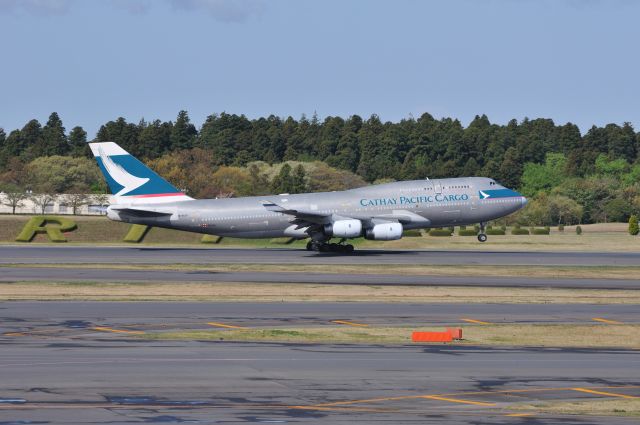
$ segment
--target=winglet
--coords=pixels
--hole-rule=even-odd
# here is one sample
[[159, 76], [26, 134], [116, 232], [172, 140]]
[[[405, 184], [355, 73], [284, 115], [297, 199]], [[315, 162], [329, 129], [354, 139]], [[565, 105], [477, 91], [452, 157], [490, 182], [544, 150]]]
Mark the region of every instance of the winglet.
[[286, 211], [286, 209], [275, 203], [271, 201], [265, 200], [263, 200], [262, 203], [263, 207], [269, 211], [276, 212], [281, 212]]

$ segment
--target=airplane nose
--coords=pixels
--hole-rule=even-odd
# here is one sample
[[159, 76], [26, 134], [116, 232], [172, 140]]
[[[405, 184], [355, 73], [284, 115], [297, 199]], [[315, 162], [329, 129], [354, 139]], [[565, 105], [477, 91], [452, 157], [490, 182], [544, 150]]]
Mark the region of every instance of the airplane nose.
[[523, 196], [521, 196], [521, 203], [522, 207], [526, 206], [528, 202], [527, 198]]

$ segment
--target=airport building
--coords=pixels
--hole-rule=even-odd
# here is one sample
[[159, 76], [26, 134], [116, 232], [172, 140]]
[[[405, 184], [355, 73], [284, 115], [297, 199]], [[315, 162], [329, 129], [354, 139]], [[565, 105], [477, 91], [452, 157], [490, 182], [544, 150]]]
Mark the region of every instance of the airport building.
[[45, 214], [68, 215], [105, 215], [107, 206], [109, 205], [110, 195], [100, 194], [59, 194], [53, 195], [43, 194], [25, 193], [23, 199], [16, 199], [14, 195], [0, 192], [0, 214], [12, 214], [14, 205], [16, 214]]

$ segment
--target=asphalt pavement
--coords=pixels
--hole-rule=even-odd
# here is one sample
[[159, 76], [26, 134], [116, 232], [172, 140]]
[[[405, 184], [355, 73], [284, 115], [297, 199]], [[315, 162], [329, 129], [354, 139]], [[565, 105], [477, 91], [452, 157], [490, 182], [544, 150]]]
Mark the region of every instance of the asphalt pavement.
[[140, 269], [136, 270], [95, 268], [12, 267], [0, 268], [0, 282], [41, 281], [51, 281], [64, 282], [71, 281], [94, 282], [204, 282], [239, 283], [338, 284], [391, 286], [395, 285], [412, 286], [505, 287], [600, 289], [640, 289], [640, 279], [603, 279], [547, 278], [531, 277], [441, 276], [397, 274], [357, 274], [290, 272], [246, 272], [242, 271], [232, 272], [185, 270], [160, 270]]
[[640, 252], [615, 253], [605, 252], [513, 252], [485, 250], [471, 251], [416, 251], [386, 250], [356, 250], [353, 254], [323, 253], [310, 252], [300, 249], [239, 249], [203, 248], [125, 247], [55, 246], [39, 246], [33, 245], [0, 245], [0, 264], [21, 263], [31, 264], [38, 263], [52, 264], [63, 263], [92, 264], [165, 264], [169, 263], [208, 264], [250, 263], [257, 264], [409, 264], [426, 265], [525, 265], [533, 267], [539, 265], [590, 266], [636, 266], [640, 264]]
[[605, 399], [640, 396], [640, 358], [634, 350], [523, 348], [406, 345], [402, 346], [250, 343], [143, 341], [118, 336], [113, 338], [85, 337], [24, 337], [0, 337], [0, 416], [2, 424], [77, 424], [185, 423], [206, 424], [222, 423], [443, 424], [636, 424], [638, 419], [544, 414], [533, 410], [518, 410], [517, 403], [530, 404], [553, 400], [593, 402]]
[[293, 326], [326, 325], [335, 320], [345, 320], [372, 325], [408, 325], [425, 326], [455, 323], [463, 323], [465, 319], [494, 323], [594, 323], [593, 318], [603, 318], [623, 323], [640, 323], [640, 310], [637, 305], [615, 304], [465, 304], [459, 303], [443, 304], [335, 303], [303, 302], [295, 303], [223, 302], [63, 302], [46, 301], [42, 302], [0, 302], [0, 332], [27, 332], [47, 330], [66, 331], [87, 329], [93, 326], [125, 327], [129, 329], [156, 329], [212, 328], [206, 323], [214, 322], [246, 326]]

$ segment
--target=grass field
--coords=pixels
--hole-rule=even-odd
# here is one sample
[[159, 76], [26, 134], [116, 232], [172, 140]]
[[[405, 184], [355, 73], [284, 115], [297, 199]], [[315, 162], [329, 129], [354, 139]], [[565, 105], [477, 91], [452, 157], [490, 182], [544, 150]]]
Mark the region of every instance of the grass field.
[[[600, 279], [637, 279], [640, 274], [640, 266], [548, 266], [540, 265], [532, 266], [514, 265], [507, 267], [500, 267], [476, 265], [471, 266], [457, 265], [453, 267], [448, 267], [429, 265], [389, 265], [385, 264], [349, 265], [336, 264], [329, 268], [322, 264], [238, 264], [234, 263], [226, 264], [222, 263], [213, 265], [199, 264], [89, 264], [53, 264], [41, 263], [28, 266], [32, 268], [93, 269], [128, 270], [179, 271], [192, 271], [216, 273], [221, 272], [265, 272], [298, 273], [347, 274], [367, 274], [378, 275], [383, 274], [401, 276], [450, 276], [454, 277], [475, 276], [508, 278], [509, 277], [549, 278]], [[24, 264], [0, 264], [0, 269], [14, 267], [24, 267]]]
[[[463, 237], [455, 235], [451, 237], [435, 237], [431, 236], [407, 237], [397, 241], [382, 242], [359, 239], [353, 242], [358, 248], [391, 249], [474, 250], [504, 250], [527, 251], [531, 250], [552, 251], [640, 251], [640, 237], [633, 237], [626, 234], [626, 223], [611, 223], [607, 224], [583, 225], [583, 235], [576, 235], [574, 227], [566, 227], [564, 233], [553, 229], [550, 235], [490, 236], [489, 241], [483, 244], [478, 242], [475, 237]], [[203, 235], [173, 230], [153, 228], [144, 240], [144, 245], [195, 245], [212, 248], [221, 247], [279, 247], [288, 246], [302, 249], [307, 241], [299, 241], [284, 246], [285, 239], [275, 240], [249, 240], [225, 238], [218, 244], [204, 244], [200, 242]], [[128, 224], [110, 221], [105, 217], [68, 216], [78, 224], [78, 229], [65, 235], [70, 244], [101, 244], [118, 245], [127, 244], [122, 241], [129, 228]], [[24, 216], [0, 215], [0, 243], [14, 243], [16, 237], [30, 217]], [[38, 235], [32, 243], [38, 244], [49, 243], [45, 235]]]
[[[464, 324], [463, 329], [463, 339], [452, 344], [500, 346], [574, 347], [602, 347], [640, 349], [640, 325], [586, 325], [564, 324], [551, 325], [529, 324], [470, 325]], [[354, 328], [336, 325], [328, 327], [305, 327], [270, 329], [241, 329], [176, 331], [149, 333], [141, 336], [148, 339], [249, 341], [270, 342], [313, 343], [353, 343], [398, 344], [411, 343], [411, 332], [416, 331], [443, 331], [443, 328], [423, 327], [416, 328], [402, 327], [387, 327], [371, 326]]]
[[580, 401], [550, 401], [541, 403], [510, 406], [509, 409], [525, 412], [528, 411], [539, 413], [544, 413], [566, 415], [582, 415], [607, 416], [640, 417], [640, 398], [627, 399], [621, 398], [612, 398], [612, 399]]
[[295, 284], [207, 283], [180, 282], [132, 283], [57, 282], [19, 282], [0, 284], [0, 301], [33, 300], [151, 301], [292, 302], [377, 302], [400, 303], [575, 303], [598, 304], [640, 304], [640, 291], [625, 290], [569, 289], [543, 288], [448, 287], [380, 286]]

